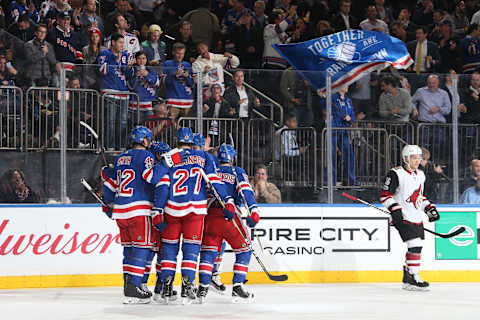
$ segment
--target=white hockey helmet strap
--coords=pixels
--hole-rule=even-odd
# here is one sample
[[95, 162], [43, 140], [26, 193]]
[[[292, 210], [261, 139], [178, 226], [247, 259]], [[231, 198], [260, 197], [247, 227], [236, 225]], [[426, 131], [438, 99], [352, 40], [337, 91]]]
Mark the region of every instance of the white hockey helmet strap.
[[403, 162], [407, 165], [408, 169], [411, 169], [409, 163], [411, 154], [412, 155], [420, 155], [421, 158], [422, 154], [422, 150], [419, 146], [415, 145], [406, 145], [402, 150], [402, 158]]

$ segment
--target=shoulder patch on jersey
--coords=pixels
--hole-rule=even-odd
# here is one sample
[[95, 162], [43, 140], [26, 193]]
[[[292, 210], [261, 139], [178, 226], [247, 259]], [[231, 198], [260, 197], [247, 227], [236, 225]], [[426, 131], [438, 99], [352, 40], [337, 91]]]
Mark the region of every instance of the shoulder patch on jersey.
[[389, 190], [389, 187], [391, 183], [391, 178], [387, 176], [386, 178], [382, 189], [385, 190]]
[[152, 157], [148, 156], [147, 158], [146, 156], [144, 163], [145, 161], [145, 167], [148, 169], [153, 167], [154, 163], [154, 161]]
[[123, 64], [124, 63], [125, 65], [126, 61], [126, 57], [124, 54], [121, 58]]

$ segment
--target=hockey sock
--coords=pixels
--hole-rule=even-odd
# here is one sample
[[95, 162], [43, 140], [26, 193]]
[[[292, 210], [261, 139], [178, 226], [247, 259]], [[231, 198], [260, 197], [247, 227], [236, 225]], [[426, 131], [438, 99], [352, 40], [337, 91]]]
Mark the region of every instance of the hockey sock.
[[248, 272], [248, 268], [250, 260], [251, 255], [251, 251], [248, 251], [244, 252], [236, 253], [236, 258], [234, 266], [234, 274], [232, 283], [234, 284], [239, 283], [244, 283]]
[[145, 269], [144, 274], [142, 281], [142, 283], [145, 283], [145, 285], [148, 281], [149, 275], [151, 271], [151, 269], [152, 261], [155, 255], [155, 251], [150, 250], [150, 251], [147, 256], [146, 261]]
[[158, 280], [160, 278], [161, 270], [161, 263], [163, 258], [162, 257], [162, 251], [159, 251], [157, 254], [157, 258], [155, 266], [157, 277]]
[[421, 257], [421, 253], [422, 247], [411, 247], [413, 248], [408, 248], [408, 250], [406, 254], [406, 263], [410, 273], [413, 274], [418, 274], [420, 267]]
[[127, 273], [126, 268], [128, 260], [128, 259], [131, 255], [131, 247], [123, 247], [123, 262], [122, 260], [123, 266], [123, 273], [125, 276], [128, 272]]
[[127, 262], [124, 266], [124, 268], [130, 276], [130, 282], [134, 284], [135, 286], [140, 287], [144, 274], [145, 266], [147, 257], [150, 251], [149, 249], [145, 248], [141, 248], [131, 247], [131, 255], [127, 258]]
[[162, 242], [162, 250], [161, 257], [162, 255], [161, 266], [161, 273], [160, 278], [163, 283], [168, 276], [175, 277], [176, 265], [177, 257], [179, 249], [179, 244], [177, 241], [176, 243]]
[[198, 256], [200, 251], [200, 244], [190, 243], [184, 241], [182, 245], [182, 249], [183, 257], [181, 269], [182, 274], [182, 278], [187, 277], [189, 282], [193, 282], [195, 279], [195, 272], [196, 272]]
[[220, 266], [221, 265], [224, 252], [226, 244], [226, 243], [224, 240], [221, 247], [221, 250], [219, 251], [217, 256], [214, 262], [213, 270], [212, 273], [215, 274], [219, 272]]
[[210, 282], [212, 274], [212, 272], [214, 268], [213, 263], [215, 259], [218, 255], [217, 251], [202, 250], [200, 253], [199, 277], [199, 283], [202, 285], [208, 286]]

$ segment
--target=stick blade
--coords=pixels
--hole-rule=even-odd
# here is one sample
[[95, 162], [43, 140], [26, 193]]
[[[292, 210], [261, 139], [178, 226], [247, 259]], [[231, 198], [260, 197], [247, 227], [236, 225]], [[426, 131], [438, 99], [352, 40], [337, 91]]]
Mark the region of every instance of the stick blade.
[[463, 226], [458, 229], [452, 232], [452, 233], [441, 235], [442, 238], [449, 238], [454, 237], [462, 233], [466, 230]]
[[282, 282], [288, 280], [288, 275], [285, 274], [281, 275], [273, 275], [268, 273], [267, 275], [270, 280], [278, 282]]

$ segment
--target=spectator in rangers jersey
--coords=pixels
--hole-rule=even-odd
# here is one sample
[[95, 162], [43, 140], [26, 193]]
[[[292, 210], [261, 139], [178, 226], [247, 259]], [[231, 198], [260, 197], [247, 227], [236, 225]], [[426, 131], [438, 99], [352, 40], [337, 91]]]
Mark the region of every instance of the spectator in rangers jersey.
[[291, 25], [296, 14], [295, 10], [295, 6], [292, 6], [288, 16], [285, 18], [282, 11], [275, 10], [269, 15], [268, 20], [269, 24], [265, 27], [263, 32], [264, 40], [263, 63], [263, 68], [268, 69], [284, 69], [287, 67], [287, 63], [273, 47], [272, 44], [278, 44], [287, 43], [289, 38], [288, 34], [286, 32], [287, 28]]
[[241, 218], [241, 213], [238, 207], [243, 204], [248, 207], [248, 211], [251, 213], [246, 220], [248, 227], [254, 228], [260, 220], [257, 205], [255, 201], [253, 191], [248, 181], [248, 176], [242, 168], [233, 165], [236, 151], [231, 145], [223, 144], [218, 151], [218, 158], [220, 165], [218, 169], [220, 177], [225, 185], [228, 195], [233, 197], [237, 210], [232, 222], [224, 220], [222, 207], [214, 197], [209, 204], [208, 214], [205, 220], [205, 225], [200, 256], [199, 279], [200, 286], [197, 294], [200, 303], [204, 303], [206, 298], [211, 280], [214, 261], [221, 249], [224, 238], [229, 243], [234, 252], [236, 257], [233, 270], [234, 268], [232, 295], [233, 302], [246, 301], [252, 300], [254, 295], [246, 290], [244, 284], [245, 282], [251, 255], [251, 251], [247, 241], [249, 232]]
[[217, 175], [214, 163], [204, 151], [192, 149], [193, 139], [193, 134], [190, 128], [179, 128], [176, 135], [178, 144], [177, 148], [181, 149], [188, 153], [187, 159], [182, 164], [171, 168], [167, 174], [163, 176], [155, 188], [155, 205], [153, 217], [153, 225], [158, 229], [164, 228], [162, 235], [162, 252], [161, 275], [160, 280], [163, 284], [160, 299], [167, 303], [171, 300], [181, 234], [183, 234], [182, 250], [183, 258], [181, 267], [182, 279], [182, 286], [181, 295], [185, 305], [196, 300], [195, 276], [202, 237], [204, 221], [207, 210], [206, 184], [201, 177], [205, 174], [219, 193], [226, 206], [222, 213], [228, 219], [233, 219], [235, 212], [232, 198], [226, 193], [225, 186]]
[[192, 106], [193, 100], [193, 88], [194, 84], [192, 76], [192, 67], [189, 62], [183, 61], [186, 49], [185, 45], [182, 43], [175, 43], [172, 48], [173, 60], [167, 60], [163, 65], [163, 69], [165, 76], [166, 97], [167, 105], [170, 109], [170, 113], [174, 121], [179, 117], [180, 113], [188, 115]]
[[[124, 46], [123, 50], [127, 52], [129, 59], [129, 61], [133, 59], [135, 54], [141, 50], [139, 41], [135, 34], [127, 33], [129, 26], [127, 20], [121, 14], [117, 14], [114, 19], [115, 33], [121, 34], [124, 38]], [[111, 37], [106, 38], [106, 45], [108, 49], [111, 45]]]
[[51, 43], [55, 52], [56, 59], [63, 64], [63, 67], [68, 71], [73, 71], [75, 63], [83, 62], [83, 55], [81, 51], [81, 44], [80, 39], [77, 33], [71, 29], [69, 12], [60, 12], [57, 17], [57, 22], [56, 27], [54, 27], [48, 32], [47, 41]]
[[425, 291], [429, 288], [429, 283], [421, 279], [419, 274], [424, 235], [423, 224], [423, 212], [425, 212], [430, 222], [438, 221], [440, 216], [436, 208], [423, 194], [425, 178], [424, 172], [418, 169], [422, 158], [422, 152], [421, 148], [415, 145], [406, 145], [402, 150], [402, 158], [404, 165], [390, 170], [387, 174], [380, 197], [380, 201], [390, 212], [393, 225], [398, 231], [402, 240], [407, 246], [406, 260], [403, 269], [403, 289], [408, 290], [421, 291]]
[[265, 165], [261, 164], [255, 167], [254, 179], [252, 184], [252, 188], [254, 191], [254, 195], [257, 203], [281, 203], [281, 192], [274, 183], [268, 182], [268, 178], [267, 169]]
[[468, 34], [463, 40], [461, 44], [462, 55], [463, 69], [463, 73], [472, 73], [475, 71], [480, 69], [480, 25], [474, 23], [469, 25], [468, 30]]
[[193, 72], [202, 74], [202, 83], [204, 98], [208, 98], [210, 91], [209, 89], [212, 84], [217, 83], [221, 85], [222, 89], [222, 94], [225, 89], [223, 69], [235, 68], [239, 66], [240, 62], [236, 56], [226, 51], [223, 55], [209, 52], [209, 46], [203, 42], [198, 42], [197, 48], [200, 55], [198, 57], [192, 65]]
[[150, 39], [145, 41], [141, 44], [143, 49], [147, 56], [150, 65], [154, 65], [157, 66], [162, 64], [165, 60], [165, 54], [166, 46], [164, 42], [160, 40], [160, 36], [163, 34], [161, 27], [153, 23], [149, 28], [148, 35]]
[[127, 54], [123, 49], [124, 45], [124, 36], [120, 34], [116, 33], [111, 36], [111, 48], [100, 51], [97, 59], [97, 63], [100, 73], [100, 92], [105, 95], [105, 111], [108, 125], [106, 135], [106, 148], [113, 152], [114, 148], [119, 149], [126, 146], [125, 140], [127, 127], [127, 117], [128, 95], [127, 79], [126, 80], [127, 71], [127, 67], [135, 63], [134, 59], [129, 62]]
[[12, 1], [10, 4], [10, 16], [11, 22], [17, 22], [18, 18], [25, 12], [26, 12], [28, 16], [33, 22], [38, 23], [40, 22], [40, 18], [33, 2], [34, 1], [29, 1], [28, 6], [27, 4], [27, 0], [20, 0], [16, 1]]
[[152, 102], [156, 99], [157, 95], [156, 91], [160, 83], [158, 75], [154, 68], [149, 67], [147, 68], [148, 61], [146, 53], [142, 51], [138, 51], [135, 55], [136, 64], [130, 69], [127, 77], [129, 88], [139, 96], [139, 107], [136, 101], [130, 101], [129, 107], [134, 111], [134, 117], [136, 120], [137, 116], [136, 110], [140, 112], [140, 118], [133, 122], [143, 123], [147, 117], [153, 114]]

